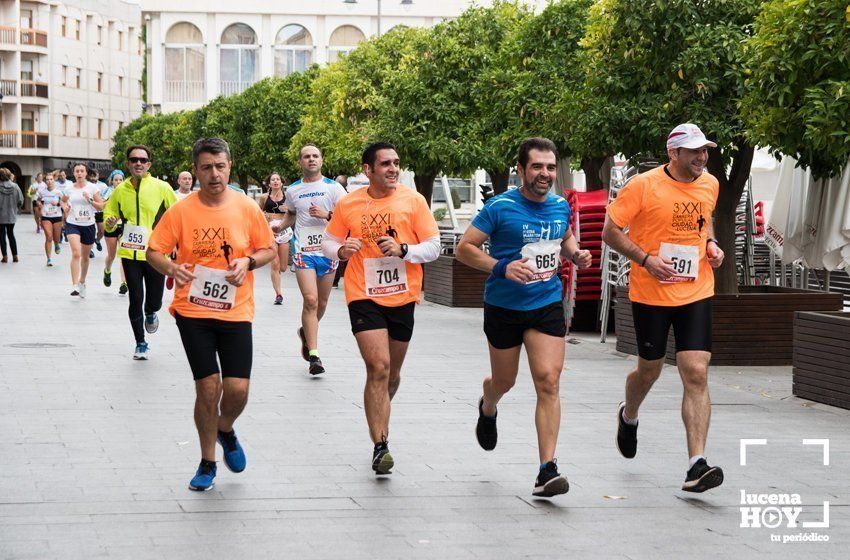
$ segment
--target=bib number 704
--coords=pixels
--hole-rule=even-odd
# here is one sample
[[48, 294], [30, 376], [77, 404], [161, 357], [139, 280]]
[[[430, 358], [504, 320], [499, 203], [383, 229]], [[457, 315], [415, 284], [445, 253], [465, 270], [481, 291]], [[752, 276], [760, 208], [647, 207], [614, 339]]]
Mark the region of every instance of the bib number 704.
[[396, 268], [384, 270], [380, 269], [376, 270], [378, 282], [380, 284], [388, 285], [394, 282], [400, 282], [399, 270], [400, 269]]

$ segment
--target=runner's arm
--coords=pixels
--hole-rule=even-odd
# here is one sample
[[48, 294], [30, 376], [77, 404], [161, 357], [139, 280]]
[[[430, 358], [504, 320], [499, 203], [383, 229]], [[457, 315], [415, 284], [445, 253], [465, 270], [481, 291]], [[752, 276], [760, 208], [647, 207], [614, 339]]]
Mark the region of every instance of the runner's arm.
[[486, 272], [491, 272], [498, 260], [487, 254], [482, 247], [490, 236], [470, 224], [457, 246], [456, 257], [460, 262], [478, 270]]
[[439, 236], [435, 236], [424, 241], [418, 244], [407, 246], [408, 250], [403, 259], [414, 264], [421, 264], [434, 261], [439, 257], [440, 253], [441, 245]]
[[[104, 218], [104, 227], [107, 232], [112, 232], [117, 228], [118, 212], [118, 197], [114, 191], [112, 195], [107, 201], [103, 208]], [[110, 221], [114, 221], [114, 222], [110, 227]], [[115, 220], [110, 220], [111, 217]]]
[[580, 268], [586, 268], [590, 266], [592, 262], [592, 256], [589, 250], [580, 250], [576, 237], [573, 234], [572, 229], [568, 228], [562, 241], [561, 248], [561, 256], [572, 262]]
[[282, 229], [290, 228], [294, 226], [296, 221], [296, 213], [287, 209], [287, 212], [283, 215], [282, 222]]
[[611, 218], [610, 216], [606, 216], [603, 228], [602, 238], [604, 242], [617, 252], [627, 257], [638, 264], [642, 264], [648, 253], [633, 242], [624, 231], [624, 228], [619, 227]]

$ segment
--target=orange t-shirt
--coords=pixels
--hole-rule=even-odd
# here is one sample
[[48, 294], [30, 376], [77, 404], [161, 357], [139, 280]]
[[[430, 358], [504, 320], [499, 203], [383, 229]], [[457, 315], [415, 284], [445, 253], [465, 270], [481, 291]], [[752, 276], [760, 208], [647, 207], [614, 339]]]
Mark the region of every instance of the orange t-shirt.
[[[651, 255], [659, 255], [663, 243], [668, 244], [666, 256], [678, 250], [680, 267], [694, 278], [682, 277], [679, 282], [661, 283], [637, 262], [631, 266], [629, 294], [631, 301], [658, 306], [678, 306], [714, 296], [714, 274], [706, 256], [707, 233], [719, 192], [719, 182], [706, 171], [692, 183], [678, 182], [669, 176], [662, 166], [636, 176], [630, 180], [607, 209], [608, 216], [620, 228], [629, 227], [628, 236], [633, 242]], [[689, 252], [697, 261], [690, 262]]]
[[[250, 255], [259, 250], [275, 246], [272, 232], [261, 210], [251, 198], [227, 189], [227, 202], [217, 207], [205, 206], [197, 194], [187, 197], [167, 210], [152, 232], [148, 246], [157, 252], [168, 254], [177, 247], [176, 263], [197, 265], [218, 271], [225, 270], [234, 259]], [[175, 288], [174, 298], [169, 310], [173, 316], [176, 312], [185, 317], [216, 319], [227, 321], [252, 322], [254, 314], [254, 274], [249, 271], [242, 286], [237, 287], [219, 281], [219, 286], [196, 285], [191, 297], [196, 303], [190, 302], [191, 284]], [[206, 289], [208, 296], [211, 286], [214, 298], [208, 299], [195, 297]], [[227, 303], [228, 290], [235, 290], [235, 300]], [[216, 309], [218, 299], [223, 303]], [[207, 306], [198, 304], [207, 301]], [[201, 284], [197, 278], [193, 283]]]
[[382, 306], [395, 307], [418, 301], [421, 291], [423, 274], [421, 265], [403, 261], [404, 268], [394, 268], [394, 262], [379, 262], [383, 255], [377, 245], [377, 239], [386, 236], [394, 237], [398, 243], [416, 244], [439, 235], [438, 227], [424, 197], [413, 189], [399, 185], [390, 196], [378, 200], [368, 195], [368, 188], [358, 189], [340, 200], [326, 229], [329, 234], [343, 239], [347, 236], [361, 239], [362, 248], [350, 258], [345, 274], [345, 290], [347, 303], [368, 299]]

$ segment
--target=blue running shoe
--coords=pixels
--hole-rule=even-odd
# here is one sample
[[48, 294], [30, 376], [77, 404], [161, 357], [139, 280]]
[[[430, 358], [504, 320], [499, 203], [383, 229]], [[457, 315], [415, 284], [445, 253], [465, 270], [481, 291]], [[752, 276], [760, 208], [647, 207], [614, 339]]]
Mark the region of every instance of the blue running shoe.
[[213, 488], [214, 484], [214, 480], [217, 470], [216, 463], [211, 461], [201, 460], [200, 464], [194, 476], [189, 483], [189, 489], [196, 491], [207, 491]]
[[133, 357], [134, 360], [148, 360], [148, 345], [145, 341], [141, 343], [137, 343]]
[[159, 325], [159, 320], [156, 313], [153, 313], [145, 316], [144, 327], [148, 334], [153, 334], [157, 332]]
[[238, 473], [242, 472], [246, 467], [246, 457], [244, 451], [237, 438], [234, 430], [228, 434], [219, 430], [217, 440], [222, 445], [224, 453], [223, 454], [225, 465], [231, 472]]
[[95, 241], [95, 245], [98, 251], [98, 252], [102, 252], [102, 245], [100, 241]]

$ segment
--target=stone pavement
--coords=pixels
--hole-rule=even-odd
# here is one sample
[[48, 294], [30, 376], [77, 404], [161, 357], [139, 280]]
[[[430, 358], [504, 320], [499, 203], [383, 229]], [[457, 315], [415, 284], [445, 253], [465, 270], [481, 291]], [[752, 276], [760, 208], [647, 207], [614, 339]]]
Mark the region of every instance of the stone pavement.
[[[160, 332], [150, 338], [152, 360], [134, 363], [125, 299], [100, 284], [103, 253], [93, 260], [87, 300], [70, 298], [67, 244], [51, 270], [44, 267], [40, 240], [26, 215], [17, 227], [23, 262], [0, 267], [0, 559], [285, 558], [485, 558], [566, 557], [611, 559], [702, 558], [837, 558], [849, 539], [850, 413], [791, 397], [790, 368], [714, 368], [712, 378], [713, 415], [708, 460], [725, 468], [726, 484], [703, 495], [690, 495], [679, 490], [688, 464], [679, 410], [681, 387], [675, 370], [668, 367], [642, 409], [639, 454], [633, 461], [622, 460], [614, 445], [615, 408], [622, 396], [624, 375], [633, 362], [593, 335], [580, 335], [567, 348], [559, 464], [571, 483], [570, 493], [549, 501], [531, 498], [537, 467], [533, 389], [525, 363], [516, 386], [499, 407], [500, 446], [489, 454], [478, 447], [473, 434], [480, 383], [488, 365], [480, 310], [453, 309], [427, 304], [418, 307], [416, 329], [393, 412], [390, 444], [398, 464], [392, 476], [377, 481], [370, 469], [371, 449], [362, 408], [363, 368], [349, 329], [342, 290], [334, 292], [321, 332], [321, 351], [329, 373], [311, 379], [300, 356], [296, 329], [301, 307], [293, 275], [284, 275], [285, 305], [276, 308], [266, 268], [258, 272], [253, 379], [250, 402], [237, 427], [248, 456], [248, 469], [238, 476], [221, 467], [214, 491], [196, 494], [185, 487], [200, 460], [192, 417], [193, 384], [173, 320], [163, 313]], [[741, 493], [799, 494], [803, 510], [796, 528], [740, 528]], [[804, 534], [828, 535], [829, 542], [776, 543], [770, 537]], [[766, 438], [769, 445], [749, 447], [746, 466], [739, 466], [740, 438]], [[830, 466], [823, 466], [821, 447], [801, 445], [806, 438], [829, 438]], [[801, 528], [801, 522], [821, 520], [823, 500], [829, 502], [829, 528]]]

